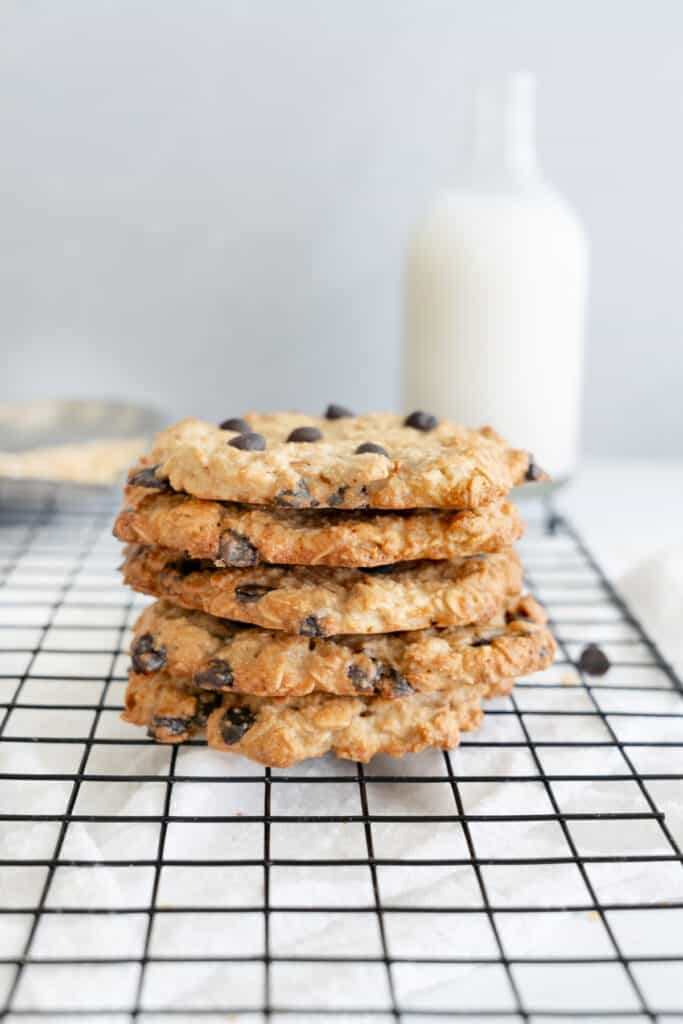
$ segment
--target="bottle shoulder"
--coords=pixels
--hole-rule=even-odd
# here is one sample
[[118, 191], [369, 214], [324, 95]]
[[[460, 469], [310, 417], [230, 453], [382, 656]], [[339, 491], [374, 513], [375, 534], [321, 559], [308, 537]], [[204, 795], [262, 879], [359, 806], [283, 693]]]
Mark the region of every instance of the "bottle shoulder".
[[427, 241], [434, 236], [461, 231], [469, 234], [473, 231], [481, 233], [524, 230], [560, 232], [569, 239], [574, 239], [579, 247], [586, 248], [587, 240], [582, 224], [573, 207], [561, 193], [550, 184], [540, 179], [520, 185], [505, 183], [462, 183], [441, 191], [431, 201], [413, 234], [413, 241], [417, 243]]

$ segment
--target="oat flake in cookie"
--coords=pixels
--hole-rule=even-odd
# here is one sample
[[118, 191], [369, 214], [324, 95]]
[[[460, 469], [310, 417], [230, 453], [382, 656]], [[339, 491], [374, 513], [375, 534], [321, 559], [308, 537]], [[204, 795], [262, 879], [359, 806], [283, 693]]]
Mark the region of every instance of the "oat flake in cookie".
[[216, 425], [188, 418], [160, 433], [150, 457], [160, 479], [169, 480], [174, 490], [202, 498], [299, 508], [366, 508], [389, 509], [426, 508], [475, 508], [503, 498], [511, 487], [524, 481], [530, 461], [528, 452], [512, 448], [491, 429], [470, 430], [420, 411], [405, 417], [393, 414], [373, 414], [362, 416], [312, 417], [294, 413], [247, 414], [239, 419], [250, 431], [232, 431]]
[[189, 608], [267, 628], [312, 637], [354, 633], [367, 634], [486, 622], [506, 609], [521, 593], [522, 571], [518, 556], [512, 551], [441, 562], [400, 563], [375, 569], [259, 565], [252, 569], [217, 568], [213, 563], [184, 558], [166, 548], [134, 547], [129, 550], [123, 567], [125, 582], [134, 589]]
[[[315, 691], [345, 696], [361, 695], [400, 698], [414, 692], [446, 691], [462, 685], [495, 684], [502, 678], [527, 674], [550, 666], [556, 649], [542, 609], [533, 599], [526, 597], [510, 607], [508, 613], [483, 626], [436, 628], [403, 633], [311, 639], [249, 627], [158, 601], [144, 610], [135, 624], [131, 652], [135, 674], [153, 676], [159, 672], [190, 680], [196, 686], [210, 690], [278, 697], [304, 696]], [[165, 651], [163, 666], [144, 657], [150, 648]]]

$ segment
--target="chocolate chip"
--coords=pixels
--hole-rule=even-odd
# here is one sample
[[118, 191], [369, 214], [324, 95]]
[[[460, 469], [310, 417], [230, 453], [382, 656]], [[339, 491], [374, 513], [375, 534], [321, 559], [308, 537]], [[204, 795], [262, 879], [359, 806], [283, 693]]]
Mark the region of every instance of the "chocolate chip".
[[338, 488], [338, 490], [327, 499], [327, 505], [331, 507], [335, 507], [343, 504], [345, 493], [347, 489], [347, 485], [343, 485]]
[[303, 636], [314, 637], [321, 637], [325, 635], [316, 616], [311, 615], [304, 618], [301, 623], [299, 631], [299, 634]]
[[364, 442], [355, 449], [355, 454], [359, 454], [370, 453], [382, 455], [389, 458], [388, 452], [381, 446], [372, 442]]
[[256, 720], [255, 714], [246, 706], [241, 706], [228, 709], [221, 723], [220, 728], [222, 739], [228, 745], [233, 745], [238, 742], [253, 725]]
[[157, 465], [143, 469], [134, 474], [128, 481], [128, 485], [137, 486], [160, 490], [169, 490], [170, 486], [167, 480], [156, 477], [156, 471], [159, 467], [159, 463]]
[[245, 584], [235, 588], [235, 596], [239, 603], [246, 604], [256, 603], [269, 593], [277, 589], [276, 587], [258, 584]]
[[290, 489], [281, 491], [276, 495], [275, 502], [277, 505], [289, 507], [299, 507], [303, 505], [312, 505], [310, 498], [310, 493], [305, 479], [300, 478], [295, 489]]
[[218, 553], [220, 559], [230, 566], [239, 567], [251, 567], [259, 563], [259, 554], [257, 549], [245, 535], [233, 530], [228, 530], [221, 538]]
[[155, 641], [151, 633], [145, 633], [136, 642], [132, 651], [132, 664], [135, 671], [139, 673], [146, 674], [159, 670], [166, 664], [167, 656], [164, 646], [155, 647]]
[[528, 482], [534, 482], [544, 478], [545, 475], [542, 469], [535, 463], [532, 455], [530, 453], [528, 465], [525, 476], [525, 480]]
[[355, 415], [352, 411], [345, 407], [331, 402], [328, 406], [325, 412], [325, 419], [334, 420], [343, 418], [352, 417]]
[[200, 693], [198, 696], [198, 706], [194, 717], [192, 721], [192, 726], [197, 729], [203, 729], [206, 725], [209, 717], [212, 712], [222, 704], [222, 697], [220, 693]]
[[318, 428], [310, 426], [302, 426], [291, 431], [286, 440], [287, 442], [310, 443], [316, 442], [322, 439], [322, 433]]
[[415, 411], [407, 416], [404, 421], [404, 426], [411, 427], [418, 430], [427, 432], [432, 430], [438, 426], [438, 419], [432, 414], [421, 411]]
[[392, 691], [393, 695], [398, 697], [403, 696], [407, 696], [413, 694], [415, 691], [411, 684], [397, 672], [395, 674], [395, 679], [392, 685]]
[[353, 684], [354, 688], [360, 692], [372, 691], [373, 687], [366, 672], [361, 667], [354, 663], [350, 663], [346, 674]]
[[374, 683], [374, 689], [376, 693], [382, 693], [388, 682], [393, 696], [405, 696], [414, 693], [414, 689], [408, 681], [393, 667], [384, 663], [378, 663]]
[[597, 644], [591, 643], [586, 646], [581, 653], [577, 663], [580, 670], [589, 675], [594, 676], [601, 676], [607, 673], [610, 667], [610, 662], [607, 656]]
[[237, 436], [228, 442], [229, 445], [238, 449], [246, 451], [263, 451], [266, 447], [266, 442], [264, 437], [259, 433], [248, 432]]
[[230, 666], [224, 659], [212, 659], [208, 663], [206, 668], [201, 671], [194, 674], [193, 681], [196, 686], [211, 689], [227, 689], [232, 687], [233, 683], [233, 674]]
[[154, 716], [149, 724], [148, 731], [148, 735], [155, 738], [159, 732], [163, 732], [171, 736], [179, 736], [189, 732], [193, 726], [193, 720], [189, 718], [174, 717], [168, 716]]
[[220, 427], [221, 430], [232, 431], [242, 434], [249, 433], [250, 429], [249, 424], [243, 418], [237, 417], [233, 417], [221, 422]]

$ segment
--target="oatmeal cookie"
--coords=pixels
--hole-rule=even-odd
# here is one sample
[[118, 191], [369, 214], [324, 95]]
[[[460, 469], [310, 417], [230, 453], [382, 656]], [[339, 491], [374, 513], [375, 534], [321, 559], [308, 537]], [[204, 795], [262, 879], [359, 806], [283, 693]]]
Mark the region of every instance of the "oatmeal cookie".
[[189, 680], [200, 688], [262, 696], [293, 697], [319, 692], [344, 696], [366, 695], [399, 698], [415, 692], [447, 691], [465, 685], [495, 685], [503, 678], [524, 675], [550, 666], [556, 649], [541, 607], [530, 597], [522, 598], [503, 615], [485, 626], [436, 628], [403, 633], [312, 639], [246, 626], [158, 601], [144, 610], [135, 625], [131, 653], [134, 671], [139, 675], [165, 674]]
[[466, 686], [445, 693], [415, 694], [400, 700], [315, 694], [302, 698], [263, 698], [234, 694], [207, 693], [165, 674], [155, 678], [132, 673], [127, 688], [123, 718], [130, 723], [147, 726], [148, 734], [159, 742], [178, 743], [205, 732], [210, 747], [242, 755], [267, 766], [284, 768], [331, 751], [341, 758], [365, 762], [378, 753], [398, 756], [431, 747], [452, 748], [458, 744], [461, 731], [476, 729], [483, 719], [482, 697], [510, 692], [512, 680], [503, 680], [494, 688]]
[[[187, 495], [141, 486], [127, 487], [124, 507], [117, 518], [113, 532], [121, 541], [166, 547], [183, 553], [192, 558], [206, 558], [221, 566], [251, 567], [260, 563], [318, 565], [338, 567], [366, 567], [420, 559], [438, 560], [496, 551], [510, 547], [523, 533], [522, 521], [515, 507], [507, 501], [493, 503], [476, 510], [347, 511], [274, 508], [198, 499]], [[145, 470], [144, 465], [133, 470], [133, 478]]]
[[436, 562], [424, 561], [394, 564], [373, 569], [259, 565], [253, 568], [217, 568], [212, 562], [185, 558], [165, 548], [131, 547], [123, 564], [124, 581], [137, 591], [167, 599], [176, 604], [226, 618], [309, 637], [328, 636], [345, 633], [377, 633], [486, 622], [508, 606], [522, 591], [522, 568], [514, 551]]
[[160, 488], [165, 486], [201, 498], [298, 508], [381, 509], [438, 508], [472, 509], [503, 498], [513, 485], [545, 476], [526, 451], [513, 449], [489, 426], [474, 431], [420, 412], [404, 417], [393, 414], [349, 415], [334, 418], [305, 416], [297, 413], [249, 414], [215, 425], [196, 419], [186, 419], [158, 434], [146, 470], [133, 476], [132, 484]]

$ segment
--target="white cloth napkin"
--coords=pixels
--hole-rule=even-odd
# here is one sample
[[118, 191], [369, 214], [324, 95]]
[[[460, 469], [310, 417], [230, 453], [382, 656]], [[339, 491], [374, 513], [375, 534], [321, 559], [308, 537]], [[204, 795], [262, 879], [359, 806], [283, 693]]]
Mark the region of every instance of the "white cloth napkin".
[[650, 633], [664, 655], [676, 668], [679, 674], [683, 669], [683, 544], [668, 546], [641, 562], [621, 579], [619, 587], [635, 615], [639, 618]]

